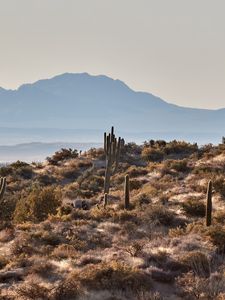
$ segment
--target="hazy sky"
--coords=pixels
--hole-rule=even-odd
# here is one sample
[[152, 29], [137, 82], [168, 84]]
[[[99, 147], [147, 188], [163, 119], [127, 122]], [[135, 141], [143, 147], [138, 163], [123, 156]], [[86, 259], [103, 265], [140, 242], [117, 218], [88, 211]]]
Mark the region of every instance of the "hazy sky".
[[92, 74], [104, 74], [116, 79], [120, 79], [129, 85], [132, 89], [147, 91], [159, 96], [166, 100], [180, 105], [209, 108], [225, 107], [225, 0], [0, 0], [0, 86], [7, 88], [16, 88], [22, 83], [35, 81], [42, 78], [47, 78], [65, 72], [88, 72]]

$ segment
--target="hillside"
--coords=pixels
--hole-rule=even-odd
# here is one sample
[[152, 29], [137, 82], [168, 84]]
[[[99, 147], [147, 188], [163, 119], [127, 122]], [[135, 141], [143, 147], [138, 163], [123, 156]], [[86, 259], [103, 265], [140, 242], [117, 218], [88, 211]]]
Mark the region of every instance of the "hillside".
[[[29, 164], [18, 162], [0, 168], [0, 176], [6, 176], [7, 188], [1, 203], [0, 218], [0, 299], [8, 299], [95, 300], [166, 300], [197, 299], [220, 300], [225, 299], [225, 267], [224, 260], [225, 238], [225, 145], [199, 147], [195, 144], [174, 141], [168, 143], [152, 140], [140, 146], [130, 142], [122, 148], [117, 172], [112, 176], [107, 205], [103, 201], [103, 190], [105, 171], [105, 154], [102, 148], [89, 150], [80, 154], [68, 150], [59, 151], [43, 163]], [[206, 193], [209, 180], [213, 182], [212, 201], [213, 205], [212, 224], [207, 228], [205, 218]], [[124, 208], [124, 179], [127, 174], [130, 179], [130, 207]]]
[[[140, 142], [140, 136], [143, 136], [142, 141], [146, 139], [151, 135], [155, 138], [173, 139], [176, 138], [186, 139], [199, 142], [219, 142], [224, 130], [225, 122], [225, 109], [217, 110], [209, 110], [185, 108], [170, 104], [163, 100], [148, 93], [134, 91], [121, 81], [112, 79], [105, 76], [92, 76], [86, 73], [80, 74], [71, 74], [67, 73], [47, 80], [41, 80], [31, 84], [27, 84], [23, 85], [16, 90], [0, 90], [0, 102], [1, 106], [0, 117], [0, 132], [6, 128], [28, 129], [34, 131], [42, 128], [55, 129], [54, 135], [56, 135], [58, 128], [68, 130], [74, 129], [79, 130], [101, 130], [114, 124], [118, 128], [131, 135], [133, 140]], [[93, 131], [92, 140], [86, 140], [89, 142], [98, 142], [98, 135]], [[58, 141], [62, 141], [63, 133], [58, 131]], [[48, 142], [53, 142], [50, 132], [48, 135]], [[81, 142], [77, 140], [66, 140], [69, 142]], [[42, 142], [45, 141], [46, 134], [44, 134]], [[88, 134], [84, 136], [90, 138]]]

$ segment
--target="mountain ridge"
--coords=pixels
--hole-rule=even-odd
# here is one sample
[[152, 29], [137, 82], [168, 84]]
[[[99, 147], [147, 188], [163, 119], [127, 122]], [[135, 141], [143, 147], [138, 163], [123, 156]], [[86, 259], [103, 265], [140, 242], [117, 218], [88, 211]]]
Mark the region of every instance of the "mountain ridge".
[[104, 75], [90, 75], [87, 73], [64, 73], [48, 79], [42, 79], [35, 82], [21, 85], [17, 90], [6, 90], [0, 87], [0, 103], [2, 108], [0, 111], [0, 128], [6, 127], [25, 128], [41, 128], [84, 129], [94, 129], [104, 131], [112, 125], [122, 131], [141, 133], [146, 132], [178, 132], [187, 136], [191, 134], [199, 132], [204, 134], [211, 133], [215, 133], [216, 139], [223, 134], [223, 129], [225, 126], [225, 108], [211, 110], [213, 109], [192, 108], [179, 106], [168, 102], [150, 93], [133, 90], [121, 80], [111, 78]]

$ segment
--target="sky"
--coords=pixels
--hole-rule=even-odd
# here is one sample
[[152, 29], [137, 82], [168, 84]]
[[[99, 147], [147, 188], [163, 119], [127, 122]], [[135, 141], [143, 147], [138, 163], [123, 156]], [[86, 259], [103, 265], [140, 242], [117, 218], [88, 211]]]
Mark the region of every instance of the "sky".
[[149, 92], [158, 96], [169, 102], [188, 107], [215, 108], [225, 107], [225, 20], [224, 16], [225, 0], [0, 0], [0, 86], [4, 88], [13, 89], [24, 83], [33, 82], [40, 79], [52, 77], [61, 73], [70, 72], [76, 73], [85, 72], [95, 75], [103, 74], [113, 78], [122, 80], [133, 89]]

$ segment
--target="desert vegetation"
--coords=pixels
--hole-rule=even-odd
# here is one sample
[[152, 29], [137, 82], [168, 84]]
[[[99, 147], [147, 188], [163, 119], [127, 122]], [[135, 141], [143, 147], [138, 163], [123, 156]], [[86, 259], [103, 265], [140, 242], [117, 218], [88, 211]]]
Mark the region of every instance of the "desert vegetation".
[[220, 300], [225, 299], [225, 144], [200, 146], [182, 141], [149, 140], [140, 145], [125, 142], [122, 138], [116, 138], [113, 127], [111, 133], [104, 135], [104, 147], [80, 153], [72, 149], [61, 149], [43, 162], [29, 164], [20, 161], [2, 166], [0, 170], [0, 299], [56, 299], [131, 300], [193, 299]]

